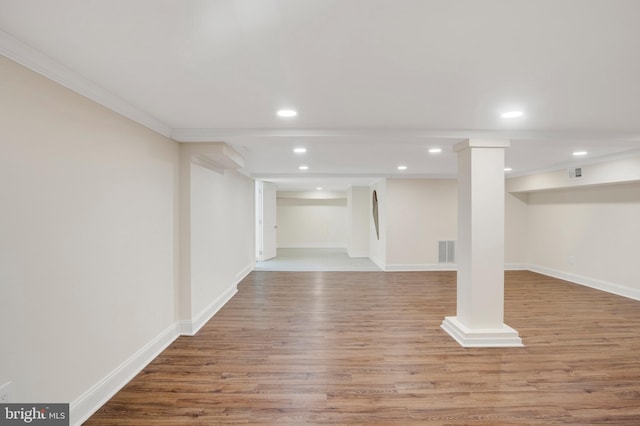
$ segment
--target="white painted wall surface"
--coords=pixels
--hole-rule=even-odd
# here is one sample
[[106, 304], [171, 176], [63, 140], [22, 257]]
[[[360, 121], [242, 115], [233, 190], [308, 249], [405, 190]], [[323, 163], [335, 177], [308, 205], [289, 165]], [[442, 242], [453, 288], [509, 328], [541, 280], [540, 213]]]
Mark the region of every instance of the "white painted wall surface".
[[255, 262], [254, 253], [254, 181], [233, 170], [227, 170], [221, 173], [193, 164], [191, 169], [191, 311], [194, 319], [206, 314], [207, 308], [232, 287], [236, 286], [238, 275], [253, 268]]
[[170, 330], [175, 323], [177, 279], [178, 144], [158, 135], [0, 56], [0, 229], [0, 320], [1, 326], [0, 365], [0, 382], [13, 381], [11, 401], [32, 402], [73, 402], [159, 336], [175, 337]]
[[438, 240], [455, 240], [457, 233], [457, 198], [456, 181], [452, 179], [387, 179], [386, 187], [387, 201], [387, 236], [386, 263], [395, 268], [407, 267], [412, 268], [427, 267], [438, 263]]
[[545, 272], [560, 274], [569, 279], [576, 279], [615, 289], [616, 285], [627, 294], [640, 295], [640, 265], [638, 261], [640, 234], [640, 183], [619, 184], [538, 192], [528, 194], [528, 231], [529, 263]]
[[613, 183], [631, 183], [640, 181], [640, 154], [636, 151], [633, 153], [621, 154], [619, 158], [588, 164], [577, 164], [571, 168], [580, 167], [583, 176], [579, 178], [571, 178], [568, 169], [564, 169], [507, 179], [507, 192], [527, 192], [543, 190], [606, 184]]
[[513, 268], [518, 269], [524, 268], [527, 262], [528, 246], [528, 207], [526, 202], [527, 198], [527, 194], [513, 194], [505, 193], [505, 269]]
[[277, 198], [277, 219], [278, 223], [277, 234], [277, 240], [278, 248], [295, 247], [346, 247], [347, 219], [347, 198], [318, 199], [286, 198]]
[[370, 214], [369, 203], [369, 187], [350, 187], [347, 196], [347, 252], [350, 257], [368, 257], [369, 251], [369, 218]]

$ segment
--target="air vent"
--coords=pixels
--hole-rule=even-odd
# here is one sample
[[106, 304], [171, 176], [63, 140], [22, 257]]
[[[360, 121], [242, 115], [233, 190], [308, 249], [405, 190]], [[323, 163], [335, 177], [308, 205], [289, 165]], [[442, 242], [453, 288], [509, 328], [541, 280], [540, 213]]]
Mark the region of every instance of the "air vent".
[[582, 169], [580, 168], [573, 168], [569, 169], [569, 178], [574, 179], [583, 177], [582, 176]]
[[438, 243], [438, 263], [455, 263], [455, 240], [439, 240]]

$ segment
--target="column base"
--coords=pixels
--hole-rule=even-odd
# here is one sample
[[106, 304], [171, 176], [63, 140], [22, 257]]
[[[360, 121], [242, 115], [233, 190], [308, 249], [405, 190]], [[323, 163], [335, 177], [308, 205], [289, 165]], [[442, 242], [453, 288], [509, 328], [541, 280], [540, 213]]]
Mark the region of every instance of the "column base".
[[467, 327], [458, 320], [457, 317], [445, 317], [441, 327], [463, 347], [520, 347], [524, 346], [518, 332], [514, 329], [504, 324], [500, 328], [482, 329], [472, 329]]

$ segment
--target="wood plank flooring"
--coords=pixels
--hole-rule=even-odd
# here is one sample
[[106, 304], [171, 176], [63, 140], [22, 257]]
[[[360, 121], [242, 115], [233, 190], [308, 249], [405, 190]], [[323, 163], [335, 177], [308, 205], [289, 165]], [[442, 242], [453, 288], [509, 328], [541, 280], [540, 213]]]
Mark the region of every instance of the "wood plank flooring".
[[640, 302], [528, 272], [506, 272], [505, 291], [505, 322], [519, 331], [526, 347], [463, 349], [439, 327], [445, 315], [455, 315], [455, 272], [253, 272], [239, 285], [239, 292], [195, 337], [180, 337], [87, 421], [86, 425], [279, 424], [423, 424], [446, 425], [601, 424], [640, 425]]

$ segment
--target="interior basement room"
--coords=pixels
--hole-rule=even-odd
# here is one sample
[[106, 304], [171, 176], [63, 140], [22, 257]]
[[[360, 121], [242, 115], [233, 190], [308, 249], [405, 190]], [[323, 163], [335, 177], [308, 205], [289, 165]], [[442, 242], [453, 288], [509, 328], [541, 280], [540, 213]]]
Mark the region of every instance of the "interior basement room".
[[0, 424], [103, 426], [258, 424], [423, 425], [640, 425], [640, 24], [640, 2], [632, 0], [91, 0], [0, 0]]

